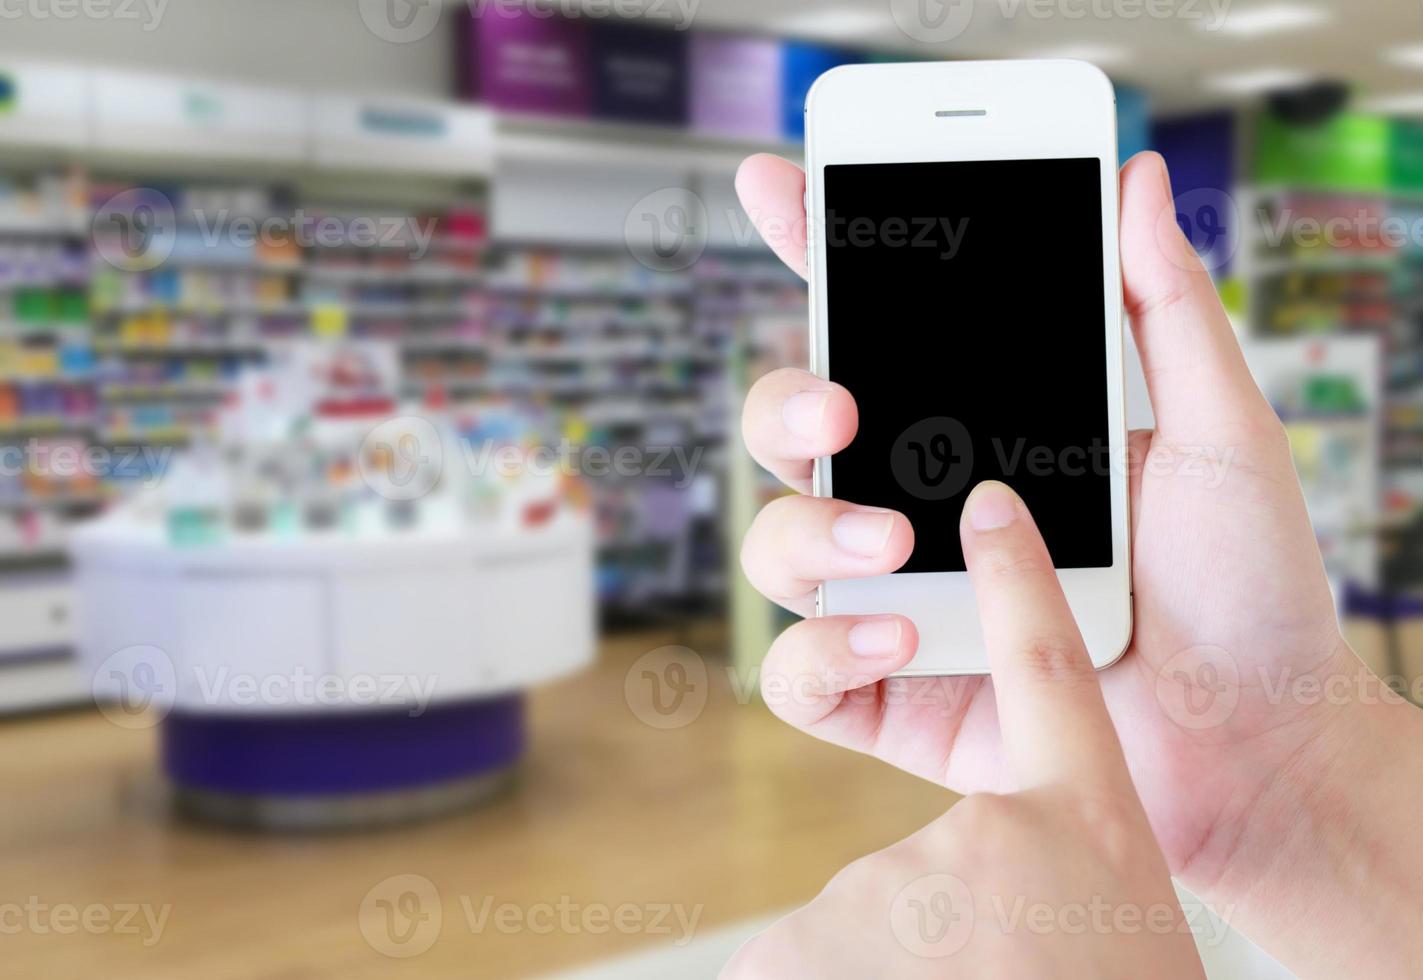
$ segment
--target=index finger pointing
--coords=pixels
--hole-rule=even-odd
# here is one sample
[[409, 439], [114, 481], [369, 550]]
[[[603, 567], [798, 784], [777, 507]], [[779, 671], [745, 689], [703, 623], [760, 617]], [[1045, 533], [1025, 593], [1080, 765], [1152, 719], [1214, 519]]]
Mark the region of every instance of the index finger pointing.
[[1131, 785], [1124, 757], [1101, 693], [1099, 682], [1040, 533], [1021, 499], [1003, 483], [980, 483], [966, 502], [960, 529], [968, 570], [975, 592], [991, 668], [1001, 730], [1010, 763], [1025, 786], [1090, 781], [1103, 785]]

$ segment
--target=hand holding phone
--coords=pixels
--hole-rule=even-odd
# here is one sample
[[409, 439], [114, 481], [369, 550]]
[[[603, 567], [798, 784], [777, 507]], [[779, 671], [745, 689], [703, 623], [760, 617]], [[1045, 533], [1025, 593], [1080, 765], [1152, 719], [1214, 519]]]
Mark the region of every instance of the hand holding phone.
[[[1282, 425], [1252, 380], [1213, 283], [1177, 226], [1169, 179], [1161, 157], [1147, 152], [1131, 160], [1121, 172], [1121, 250], [1126, 301], [1159, 427], [1129, 436], [1135, 627], [1128, 654], [1099, 678], [1135, 783], [1173, 873], [1212, 904], [1242, 903], [1240, 916], [1258, 915], [1280, 931], [1314, 928], [1308, 919], [1285, 919], [1279, 904], [1252, 899], [1263, 886], [1287, 896], [1305, 869], [1327, 875], [1328, 852], [1281, 841], [1273, 829], [1309, 819], [1311, 803], [1353, 797], [1339, 762], [1370, 753], [1373, 709], [1273, 700], [1262, 677], [1356, 678], [1366, 670], [1344, 643]], [[765, 701], [781, 718], [819, 738], [864, 752], [962, 793], [1012, 791], [1020, 787], [1009, 767], [993, 687], [984, 677], [893, 677], [914, 657], [919, 639], [913, 618], [893, 613], [809, 618], [781, 634], [760, 670]], [[884, 510], [841, 500], [801, 495], [779, 499], [757, 517], [742, 548], [742, 566], [754, 587], [792, 611], [813, 616], [818, 586], [826, 580], [891, 574], [926, 530], [891, 512], [887, 534], [864, 533]], [[838, 454], [856, 440], [862, 395], [804, 370], [783, 369], [760, 379], [748, 394], [742, 428], [751, 456], [797, 490], [809, 490], [813, 461]], [[783, 159], [759, 155], [743, 164], [736, 183], [743, 205], [781, 258], [804, 275], [804, 239], [784, 237], [784, 228], [805, 228], [803, 172]], [[880, 317], [864, 328], [891, 341], [908, 326]], [[1317, 776], [1307, 791], [1279, 776], [1285, 767]], [[1203, 458], [1231, 461], [1218, 476], [1198, 465]], [[1368, 921], [1369, 908], [1347, 909], [1357, 924]], [[848, 518], [861, 529], [849, 535], [835, 533]]]
[[838, 874], [815, 899], [745, 945], [722, 974], [727, 978], [795, 975], [863, 977], [1131, 976], [1200, 980], [1204, 975], [1187, 918], [1176, 899], [1167, 866], [1132, 783], [1093, 669], [1038, 531], [1021, 500], [1003, 484], [985, 483], [974, 490], [963, 508], [962, 545], [977, 592], [1004, 738], [1004, 764], [1019, 780], [1016, 794], [969, 796], [925, 829], [886, 849], [858, 860]]

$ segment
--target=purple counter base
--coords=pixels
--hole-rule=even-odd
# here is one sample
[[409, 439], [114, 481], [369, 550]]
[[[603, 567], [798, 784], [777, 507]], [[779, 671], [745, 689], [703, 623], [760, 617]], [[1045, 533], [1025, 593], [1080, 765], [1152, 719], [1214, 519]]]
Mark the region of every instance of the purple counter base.
[[510, 773], [525, 749], [524, 697], [518, 694], [429, 707], [413, 718], [406, 709], [322, 713], [296, 716], [245, 716], [172, 713], [160, 727], [162, 764], [185, 808], [225, 822], [283, 828], [354, 826], [427, 816], [469, 804], [485, 796]]

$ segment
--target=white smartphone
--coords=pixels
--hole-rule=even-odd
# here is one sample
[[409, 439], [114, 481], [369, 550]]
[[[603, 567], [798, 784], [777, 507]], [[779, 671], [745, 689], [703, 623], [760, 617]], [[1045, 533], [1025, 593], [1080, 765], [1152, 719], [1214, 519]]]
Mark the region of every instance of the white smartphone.
[[1038, 523], [1094, 664], [1106, 667], [1122, 655], [1132, 633], [1115, 101], [1108, 77], [1088, 63], [1055, 60], [865, 65], [839, 67], [820, 77], [807, 98], [806, 162], [812, 370], [848, 388], [859, 404], [859, 431], [848, 449], [815, 465], [815, 494], [901, 511], [915, 527], [915, 550], [894, 575], [825, 583], [817, 597], [820, 615], [900, 613], [913, 619], [921, 636], [917, 654], [903, 675], [986, 673], [987, 657], [958, 533], [962, 504], [977, 482], [1002, 479], [1021, 495]]

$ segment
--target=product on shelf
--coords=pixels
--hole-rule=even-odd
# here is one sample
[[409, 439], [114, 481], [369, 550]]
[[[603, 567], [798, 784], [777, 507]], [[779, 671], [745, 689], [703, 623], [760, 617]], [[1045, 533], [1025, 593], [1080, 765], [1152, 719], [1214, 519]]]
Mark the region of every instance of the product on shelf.
[[1376, 344], [1377, 360], [1359, 375], [1368, 378], [1371, 394], [1361, 394], [1323, 366], [1308, 372], [1309, 382], [1293, 385], [1295, 395], [1277, 404], [1288, 425], [1328, 564], [1350, 578], [1368, 583], [1379, 571], [1370, 557], [1379, 528], [1419, 514], [1423, 447], [1415, 407], [1423, 396], [1423, 215], [1415, 193], [1380, 188], [1369, 192], [1313, 186], [1306, 190], [1278, 186], [1257, 192], [1261, 221], [1247, 223], [1246, 260], [1253, 332], [1262, 337], [1295, 338], [1318, 358], [1335, 337]]
[[363, 535], [406, 532], [457, 533], [473, 525], [506, 532], [536, 528], [554, 519], [565, 507], [586, 505], [575, 474], [541, 463], [552, 422], [542, 414], [496, 405], [477, 410], [451, 408], [436, 401], [399, 407], [392, 393], [399, 383], [395, 352], [386, 344], [348, 343], [333, 345], [304, 344], [286, 351], [271, 368], [245, 370], [220, 412], [212, 434], [179, 456], [156, 489], [133, 505], [133, 514], [160, 521], [169, 542], [183, 546], [213, 546], [243, 536]]
[[[669, 274], [645, 268], [621, 248], [548, 243], [526, 247], [491, 243], [485, 205], [462, 189], [440, 188], [441, 205], [376, 207], [381, 192], [363, 188], [353, 204], [321, 190], [246, 179], [87, 180], [79, 170], [0, 183], [0, 433], [62, 435], [131, 459], [101, 474], [95, 497], [105, 499], [172, 479], [175, 500], [210, 496], [202, 477], [186, 488], [170, 453], [194, 460], [224, 442], [223, 427], [235, 404], [261, 400], [244, 382], [312, 342], [337, 348], [371, 341], [391, 351], [397, 373], [385, 401], [437, 407], [448, 438], [529, 450], [550, 444], [603, 454], [631, 451], [646, 459], [672, 449], [698, 461], [686, 484], [669, 490], [646, 473], [573, 479], [587, 468], [580, 459], [558, 469], [559, 495], [595, 498], [610, 517], [602, 562], [624, 586], [607, 594], [617, 602], [673, 591], [712, 596], [717, 588], [715, 508], [688, 503], [717, 499], [721, 448], [732, 413], [726, 378], [737, 329], [751, 315], [804, 310], [804, 286], [769, 256], [735, 257], [709, 252], [693, 269]], [[339, 533], [353, 518], [347, 494], [365, 485], [351, 443], [332, 456], [321, 446], [343, 422], [318, 410], [298, 434], [284, 429], [275, 443], [297, 445], [313, 468], [250, 458], [237, 472], [220, 452], [230, 496], [222, 505], [221, 535], [303, 533], [308, 525]], [[517, 525], [547, 516], [550, 500], [531, 477], [521, 483], [533, 495], [521, 504], [504, 479], [466, 486], [470, 512], [497, 510]], [[377, 509], [389, 527], [421, 527], [432, 511], [397, 500]], [[207, 538], [213, 515], [183, 504], [175, 531], [187, 541]], [[23, 232], [6, 237], [6, 218], [19, 216]], [[276, 485], [262, 475], [286, 472]], [[304, 413], [292, 407], [283, 424]]]

